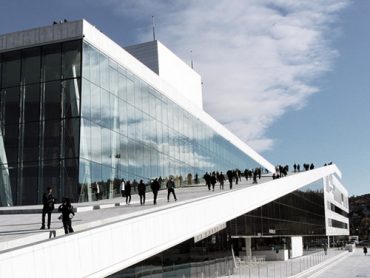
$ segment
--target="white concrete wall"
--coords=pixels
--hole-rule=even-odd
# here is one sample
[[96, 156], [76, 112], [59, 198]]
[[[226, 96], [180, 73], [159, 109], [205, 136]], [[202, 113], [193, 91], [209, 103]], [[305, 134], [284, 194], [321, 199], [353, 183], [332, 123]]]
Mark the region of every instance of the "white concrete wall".
[[188, 100], [195, 104], [199, 108], [203, 109], [202, 88], [201, 80], [201, 76], [196, 72], [177, 56], [160, 42], [158, 40], [159, 75], [176, 89]]
[[83, 34], [83, 21], [81, 20], [52, 25], [52, 22], [50, 22], [50, 26], [46, 26], [12, 33], [0, 35], [0, 52], [12, 50], [20, 48], [29, 47], [49, 43], [57, 42], [65, 40], [70, 40], [76, 38], [82, 38]]
[[[349, 235], [349, 218], [339, 214], [331, 210], [328, 206], [328, 201], [348, 213], [349, 211], [348, 192], [339, 179], [340, 178], [333, 174], [328, 176], [323, 179], [324, 189], [325, 210], [326, 232], [327, 236], [345, 235]], [[329, 225], [329, 218], [342, 222], [347, 224], [347, 229], [336, 228]], [[335, 194], [339, 194], [339, 195], [343, 196], [343, 201], [341, 197], [340, 200], [336, 200], [334, 196]]]
[[0, 277], [49, 277], [103, 277], [134, 264], [180, 243], [214, 227], [285, 195], [336, 171], [338, 169], [334, 165], [305, 172], [243, 189], [221, 193], [213, 197], [203, 198], [189, 202], [177, 203], [162, 210], [115, 222], [115, 223], [60, 237], [36, 244], [14, 249], [0, 254]]
[[295, 258], [303, 255], [303, 238], [300, 236], [296, 236], [298, 237], [291, 237], [291, 258]]

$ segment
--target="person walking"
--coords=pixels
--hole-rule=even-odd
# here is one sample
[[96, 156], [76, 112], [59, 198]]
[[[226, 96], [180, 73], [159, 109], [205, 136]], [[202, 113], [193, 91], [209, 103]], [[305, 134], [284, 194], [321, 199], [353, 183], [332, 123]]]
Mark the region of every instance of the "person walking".
[[224, 190], [222, 189], [224, 189], [224, 185], [225, 177], [222, 172], [221, 172], [218, 178], [219, 180], [220, 185], [220, 189]]
[[124, 189], [125, 193], [126, 199], [126, 204], [130, 204], [131, 200], [131, 185], [130, 181], [126, 181], [128, 182], [125, 182], [125, 191]]
[[48, 229], [50, 229], [51, 221], [51, 216], [52, 212], [54, 209], [55, 202], [56, 200], [54, 196], [52, 194], [52, 189], [53, 188], [49, 187], [47, 188], [47, 192], [43, 194], [43, 200], [42, 219], [42, 224], [40, 230], [45, 229], [45, 218], [46, 214], [48, 215], [47, 226]]
[[210, 177], [210, 182], [212, 186], [212, 190], [214, 191], [216, 182], [217, 180], [216, 179], [216, 175], [214, 171]]
[[176, 202], [177, 200], [174, 188], [175, 188], [175, 184], [172, 177], [168, 180], [168, 181], [166, 185], [166, 186], [168, 190], [167, 200], [169, 203], [169, 198], [171, 193], [172, 193], [175, 200]]
[[138, 185], [138, 192], [140, 199], [140, 203], [141, 205], [145, 205], [146, 186], [143, 182], [143, 180], [140, 180], [139, 184]]
[[325, 242], [323, 245], [324, 254], [327, 255], [327, 252], [328, 246]]
[[72, 207], [71, 202], [69, 198], [64, 198], [62, 203], [57, 210], [63, 214], [61, 215], [64, 229], [65, 233], [66, 234], [74, 232], [73, 228], [72, 227], [72, 219], [74, 216], [75, 215], [73, 205]]
[[228, 170], [226, 174], [228, 178], [230, 189], [232, 189], [233, 176], [233, 172], [230, 170]]
[[367, 254], [367, 248], [365, 245], [363, 248], [363, 252], [366, 257]]
[[153, 182], [152, 180], [151, 187], [153, 193], [153, 197], [154, 199], [153, 204], [156, 205], [157, 201], [158, 192], [160, 188], [160, 186], [159, 182], [157, 178], [155, 178]]
[[123, 178], [120, 185], [121, 196], [124, 197], [125, 197], [125, 182]]

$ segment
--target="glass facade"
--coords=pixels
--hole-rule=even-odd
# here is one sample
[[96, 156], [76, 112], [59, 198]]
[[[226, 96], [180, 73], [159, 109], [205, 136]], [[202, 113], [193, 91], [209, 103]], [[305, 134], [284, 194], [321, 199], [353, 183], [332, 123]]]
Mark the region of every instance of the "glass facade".
[[[2, 145], [1, 171], [7, 178], [2, 180], [1, 188], [12, 192], [6, 200], [2, 200], [1, 205], [24, 205], [42, 203], [42, 195], [48, 186], [52, 186], [58, 196], [76, 196], [78, 185], [79, 128], [80, 122], [78, 110], [79, 110], [81, 67], [81, 40], [66, 42], [19, 50], [0, 54], [0, 121]], [[73, 171], [68, 170], [72, 167]]]
[[1, 205], [24, 205], [41, 203], [41, 198], [47, 187], [51, 186], [58, 197], [68, 196], [75, 202], [89, 201], [94, 198], [91, 193], [91, 183], [98, 183], [103, 198], [111, 198], [118, 194], [120, 179], [148, 180], [154, 177], [166, 178], [172, 175], [179, 185], [193, 182], [196, 174], [202, 177], [205, 171], [221, 171], [238, 168], [253, 168], [259, 165], [249, 157], [196, 117], [185, 110], [104, 53], [81, 40], [76, 40], [20, 50], [0, 54], [0, 117], [2, 141], [0, 145], [0, 166], [4, 177], [1, 181], [0, 190], [11, 192], [6, 201], [2, 201]]
[[273, 201], [231, 221], [232, 236], [279, 236], [298, 235], [313, 236], [326, 234], [325, 225], [325, 208], [323, 186], [321, 181], [318, 181], [293, 192]]

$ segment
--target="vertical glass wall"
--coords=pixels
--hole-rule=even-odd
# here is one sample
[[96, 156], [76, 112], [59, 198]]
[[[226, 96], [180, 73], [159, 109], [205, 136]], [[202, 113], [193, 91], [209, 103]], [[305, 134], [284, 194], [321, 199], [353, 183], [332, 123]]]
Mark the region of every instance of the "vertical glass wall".
[[53, 187], [57, 197], [68, 196], [75, 200], [78, 195], [78, 170], [80, 111], [81, 40], [72, 41], [25, 49], [0, 54], [0, 114], [1, 142], [3, 156], [0, 162], [1, 174], [9, 177], [7, 186], [11, 189], [13, 205], [23, 205], [41, 203], [43, 194], [49, 186]]
[[131, 180], [148, 180], [155, 177], [160, 177], [164, 179], [172, 175], [178, 184], [191, 183], [197, 174], [201, 177], [207, 171], [222, 171], [238, 168], [253, 168], [258, 166], [254, 161], [194, 116], [183, 109], [105, 54], [85, 42], [83, 46], [81, 121], [80, 175], [79, 181], [82, 189], [81, 201], [91, 200], [91, 184], [98, 185], [103, 198], [110, 198], [119, 192], [120, 178]]
[[0, 189], [9, 195], [0, 205], [21, 205], [41, 203], [43, 193], [50, 185], [58, 197], [68, 196], [76, 203], [95, 199], [95, 194], [91, 194], [93, 184], [99, 186], [102, 198], [111, 198], [119, 192], [119, 185], [122, 178], [148, 181], [150, 178], [174, 176], [178, 185], [192, 183], [197, 175], [200, 179], [206, 171], [225, 171], [229, 169], [255, 168], [258, 164], [194, 116], [186, 111], [118, 63], [85, 42], [78, 40], [0, 53], [0, 124], [1, 128], [0, 145], [0, 167], [2, 174]]

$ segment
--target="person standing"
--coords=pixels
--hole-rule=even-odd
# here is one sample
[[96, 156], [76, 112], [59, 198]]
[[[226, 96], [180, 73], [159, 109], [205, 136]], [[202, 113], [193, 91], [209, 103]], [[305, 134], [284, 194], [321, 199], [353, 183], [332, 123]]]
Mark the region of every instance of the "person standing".
[[126, 204], [130, 204], [131, 200], [131, 185], [130, 181], [126, 181], [128, 182], [125, 182], [125, 192], [126, 200]]
[[123, 178], [120, 185], [121, 195], [123, 197], [125, 197], [125, 182]]
[[167, 199], [169, 203], [169, 198], [171, 193], [172, 193], [175, 200], [176, 202], [177, 200], [177, 198], [176, 197], [174, 187], [175, 189], [175, 184], [172, 177], [168, 180], [168, 181], [166, 185], [166, 186], [168, 190], [168, 192]]
[[156, 180], [155, 178], [153, 182], [152, 180], [151, 187], [153, 193], [154, 199], [153, 204], [156, 205], [156, 203], [158, 192], [160, 188], [160, 185], [158, 180], [156, 177]]
[[363, 248], [364, 255], [366, 256], [367, 254], [367, 247], [365, 245]]
[[74, 232], [73, 228], [72, 227], [72, 219], [75, 214], [74, 211], [74, 209], [69, 198], [64, 198], [62, 204], [59, 206], [58, 211], [62, 213], [62, 220], [65, 233], [66, 234]]
[[56, 200], [54, 196], [52, 194], [52, 189], [53, 188], [49, 187], [47, 188], [47, 192], [43, 194], [43, 200], [42, 219], [42, 225], [40, 229], [45, 229], [45, 217], [47, 213], [48, 217], [47, 228], [50, 229], [51, 221], [51, 214], [54, 209], [55, 202]]
[[145, 202], [146, 186], [143, 182], [143, 180], [140, 180], [140, 181], [138, 185], [138, 192], [140, 199], [140, 203], [141, 205], [145, 205]]

